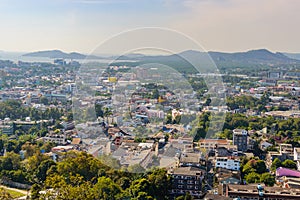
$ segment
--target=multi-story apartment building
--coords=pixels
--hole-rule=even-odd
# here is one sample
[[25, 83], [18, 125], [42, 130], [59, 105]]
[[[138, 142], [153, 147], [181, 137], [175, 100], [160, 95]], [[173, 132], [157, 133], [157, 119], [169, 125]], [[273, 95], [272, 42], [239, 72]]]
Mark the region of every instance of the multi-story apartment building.
[[218, 157], [217, 156], [216, 161], [215, 167], [218, 168], [223, 168], [231, 170], [236, 170], [236, 171], [240, 169], [240, 160], [236, 157]]
[[186, 193], [190, 193], [194, 198], [199, 199], [203, 196], [202, 189], [202, 181], [204, 177], [206, 171], [195, 167], [178, 167], [180, 168], [173, 169], [170, 171], [170, 175], [172, 179], [172, 188], [170, 192], [171, 199], [181, 195], [185, 195]]
[[237, 150], [239, 151], [243, 151], [243, 152], [247, 151], [248, 147], [248, 132], [246, 130], [242, 129], [236, 129], [234, 130], [233, 131], [233, 144], [237, 146]]

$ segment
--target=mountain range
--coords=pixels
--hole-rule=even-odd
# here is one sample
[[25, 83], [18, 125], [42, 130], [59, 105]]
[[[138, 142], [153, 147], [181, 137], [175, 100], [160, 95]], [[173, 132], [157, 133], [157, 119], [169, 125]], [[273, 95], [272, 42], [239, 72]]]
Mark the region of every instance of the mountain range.
[[23, 56], [56, 58], [73, 59], [116, 59], [116, 62], [121, 62], [125, 60], [136, 60], [141, 63], [145, 63], [156, 62], [169, 64], [171, 63], [184, 64], [182, 57], [195, 58], [201, 59], [202, 57], [207, 56], [208, 53], [214, 62], [218, 65], [227, 66], [225, 65], [236, 66], [267, 65], [294, 64], [300, 64], [300, 54], [282, 53], [278, 52], [274, 53], [266, 49], [260, 49], [256, 50], [252, 50], [245, 52], [228, 53], [211, 51], [207, 52], [202, 52], [198, 51], [190, 50], [182, 52], [177, 54], [169, 55], [158, 55], [158, 56], [138, 54], [131, 54], [119, 56], [102, 57], [93, 55], [86, 55], [75, 52], [70, 53], [66, 53], [59, 50], [55, 50], [41, 51], [24, 54]]

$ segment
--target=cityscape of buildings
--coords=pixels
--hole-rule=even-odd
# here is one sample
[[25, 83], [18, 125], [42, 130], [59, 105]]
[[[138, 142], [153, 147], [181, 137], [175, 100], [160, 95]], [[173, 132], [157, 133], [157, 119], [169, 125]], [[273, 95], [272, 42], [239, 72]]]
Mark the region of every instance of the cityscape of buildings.
[[[75, 61], [57, 60], [53, 63], [33, 63], [0, 61], [1, 72], [0, 111], [0, 127], [3, 144], [0, 151], [3, 158], [13, 151], [23, 160], [30, 158], [29, 148], [25, 145], [41, 144], [40, 152], [55, 162], [60, 162], [69, 151], [86, 152], [96, 158], [105, 158], [102, 162], [113, 168], [135, 168], [131, 173], [140, 173], [156, 167], [165, 169], [170, 179], [170, 185], [167, 196], [172, 199], [189, 194], [195, 199], [300, 199], [300, 175], [299, 110], [300, 74], [295, 71], [278, 67], [277, 71], [271, 70], [261, 70], [252, 74], [246, 70], [239, 73], [222, 73], [225, 88], [218, 88], [216, 84], [209, 87], [215, 95], [208, 95], [206, 86], [197, 86], [203, 84], [203, 77], [213, 75], [207, 73], [183, 75], [192, 87], [185, 90], [180, 87], [186, 83], [179, 79], [174, 80], [175, 74], [166, 74], [154, 67], [148, 68], [121, 65], [105, 66], [104, 70], [84, 72], [84, 79], [75, 75], [81, 64]], [[206, 137], [205, 132], [219, 120], [208, 123], [213, 115], [225, 115], [221, 130], [216, 129], [213, 135]], [[25, 135], [30, 135], [31, 140], [26, 141], [19, 150], [9, 146], [12, 141], [16, 141]], [[31, 187], [29, 183], [20, 183], [12, 177], [4, 183], [10, 186], [18, 184], [19, 188], [27, 189]], [[212, 105], [215, 99], [223, 99], [227, 105]], [[45, 150], [44, 145], [52, 147]], [[163, 78], [162, 82], [154, 81]]]

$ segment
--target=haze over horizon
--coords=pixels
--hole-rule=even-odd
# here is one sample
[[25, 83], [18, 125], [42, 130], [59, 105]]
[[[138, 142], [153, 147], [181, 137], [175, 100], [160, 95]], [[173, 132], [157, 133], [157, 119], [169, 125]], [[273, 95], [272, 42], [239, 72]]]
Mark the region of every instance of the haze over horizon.
[[[145, 0], [62, 0], [45, 1], [31, 0], [25, 2], [14, 0], [1, 0], [0, 5], [0, 20], [3, 30], [0, 34], [0, 49], [5, 51], [28, 52], [57, 49], [67, 52], [89, 53], [105, 40], [123, 31], [144, 27], [161, 27], [176, 30], [194, 39], [203, 46], [206, 51], [235, 52], [242, 52], [255, 49], [267, 49], [273, 52], [300, 52], [300, 47], [298, 43], [300, 32], [300, 14], [297, 10], [300, 6], [300, 1], [294, 0], [255, 0], [251, 1], [241, 0], [181, 0], [155, 0], [150, 2]], [[117, 54], [119, 49], [108, 49], [107, 54]]]

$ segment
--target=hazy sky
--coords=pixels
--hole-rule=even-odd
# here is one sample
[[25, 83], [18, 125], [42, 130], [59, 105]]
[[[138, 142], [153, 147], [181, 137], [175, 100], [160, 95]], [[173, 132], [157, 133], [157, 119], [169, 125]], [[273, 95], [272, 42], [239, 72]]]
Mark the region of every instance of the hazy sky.
[[300, 11], [300, 1], [296, 0], [0, 0], [0, 50], [11, 51], [32, 51], [50, 49], [59, 49], [66, 51], [90, 52], [106, 39], [122, 31], [140, 27], [163, 27], [177, 30], [193, 38], [207, 50], [222, 51], [244, 51], [250, 49], [267, 48], [272, 51], [300, 52]]

